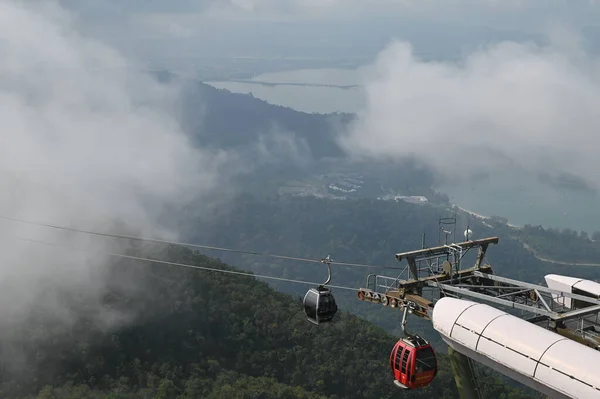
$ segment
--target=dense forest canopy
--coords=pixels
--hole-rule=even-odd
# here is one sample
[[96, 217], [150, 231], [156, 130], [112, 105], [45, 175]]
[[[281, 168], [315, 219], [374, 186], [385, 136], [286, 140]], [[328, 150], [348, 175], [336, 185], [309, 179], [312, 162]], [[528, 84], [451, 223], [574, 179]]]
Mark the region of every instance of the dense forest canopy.
[[[334, 259], [377, 265], [401, 267], [394, 258], [394, 253], [420, 248], [424, 234], [426, 246], [437, 245], [438, 239], [445, 240], [438, 232], [438, 218], [457, 215], [456, 241], [464, 240], [463, 231], [469, 223], [475, 238], [498, 236], [501, 243], [490, 247], [485, 260], [491, 264], [497, 274], [532, 282], [541, 282], [546, 273], [564, 273], [567, 269], [563, 266], [541, 261], [524, 247], [519, 231], [504, 224], [481, 220], [447, 206], [423, 205], [413, 204], [402, 201], [388, 201], [369, 199], [332, 200], [323, 198], [292, 196], [272, 196], [268, 198], [244, 195], [224, 205], [223, 211], [217, 210], [209, 217], [188, 220], [186, 236], [189, 241], [206, 243], [243, 249], [307, 257], [319, 259], [330, 254]], [[286, 264], [257, 257], [247, 257], [218, 253], [224, 259], [241, 267], [263, 272], [282, 273], [289, 277], [318, 279], [325, 271], [318, 266]], [[334, 280], [342, 284], [358, 285], [364, 283], [367, 271], [348, 268], [337, 268], [334, 272]], [[594, 269], [572, 266], [567, 270], [584, 278], [593, 278]], [[473, 254], [469, 254], [464, 262], [474, 261]]]
[[521, 240], [542, 257], [555, 261], [574, 264], [581, 263], [600, 266], [600, 231], [595, 231], [590, 234], [585, 231], [578, 232], [571, 229], [544, 228], [541, 226], [526, 225], [517, 233]]
[[203, 147], [209, 146], [221, 149], [239, 149], [250, 146], [259, 141], [261, 137], [267, 136], [291, 134], [295, 140], [306, 145], [311, 158], [318, 159], [326, 157], [342, 157], [344, 153], [335, 140], [336, 134], [355, 118], [352, 114], [323, 114], [299, 112], [290, 108], [271, 104], [247, 94], [232, 93], [228, 90], [218, 89], [193, 79], [185, 79], [167, 71], [159, 71], [154, 73], [160, 81], [181, 84], [183, 88], [180, 100], [180, 118], [184, 128], [197, 143]]
[[[332, 266], [332, 284], [357, 288], [366, 286], [366, 277], [370, 272], [396, 278], [406, 265], [405, 261], [399, 264], [394, 257], [395, 253], [421, 248], [423, 233], [427, 247], [438, 243], [438, 217], [452, 216], [455, 211], [443, 206], [418, 205], [402, 202], [363, 199], [333, 200], [310, 197], [283, 196], [266, 198], [245, 195], [226, 205], [228, 211], [214, 212], [214, 217], [198, 219], [189, 225], [187, 241], [254, 251], [320, 259], [330, 254], [334, 260], [401, 268], [397, 270], [378, 268], [369, 269], [337, 266]], [[594, 268], [567, 266], [549, 263], [537, 259], [532, 252], [525, 249], [517, 231], [501, 223], [485, 223], [458, 211], [457, 240], [461, 241], [463, 229], [469, 224], [476, 238], [495, 236], [500, 238], [499, 244], [490, 247], [484, 260], [492, 265], [495, 274], [528, 282], [544, 284], [544, 275], [552, 273], [577, 275], [582, 278], [594, 279], [598, 272]], [[261, 274], [322, 283], [328, 277], [325, 265], [211, 251], [216, 256], [238, 267]], [[355, 293], [337, 290], [336, 294], [340, 307], [382, 327], [390, 332], [399, 333], [400, 312], [390, 315], [391, 309], [357, 300]], [[409, 317], [411, 329], [423, 335], [441, 350], [445, 347], [438, 335], [429, 324], [415, 317]], [[292, 295], [303, 296], [303, 287], [283, 282], [269, 281], [271, 285]], [[475, 252], [465, 255], [464, 264], [472, 265], [475, 259]]]
[[[440, 371], [435, 381], [427, 388], [407, 393], [398, 390], [393, 383], [387, 360], [396, 338], [381, 329], [345, 312], [339, 312], [334, 323], [316, 326], [308, 322], [302, 311], [300, 300], [275, 291], [266, 284], [247, 277], [147, 264], [131, 259], [114, 263], [108, 270], [112, 282], [105, 294], [104, 305], [112, 310], [137, 309], [136, 320], [103, 332], [87, 322], [83, 303], [77, 319], [72, 326], [44, 321], [42, 315], [35, 315], [18, 330], [12, 331], [9, 338], [4, 332], [1, 350], [6, 351], [8, 342], [18, 346], [25, 361], [18, 370], [6, 363], [0, 364], [0, 393], [3, 398], [67, 399], [71, 398], [168, 399], [204, 398], [398, 398], [456, 398], [457, 394], [447, 357], [439, 353]], [[138, 250], [131, 253], [214, 268], [234, 270], [221, 262], [184, 248], [171, 246], [167, 248]], [[529, 396], [505, 385], [487, 373], [482, 373], [481, 378], [490, 397], [525, 398]], [[143, 289], [132, 293], [119, 290], [116, 282], [136, 276]]]

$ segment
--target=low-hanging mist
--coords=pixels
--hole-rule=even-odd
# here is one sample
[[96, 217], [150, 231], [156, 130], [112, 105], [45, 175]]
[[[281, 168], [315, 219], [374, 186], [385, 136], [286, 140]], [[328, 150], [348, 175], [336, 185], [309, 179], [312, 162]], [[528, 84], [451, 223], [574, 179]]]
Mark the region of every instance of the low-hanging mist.
[[[116, 225], [128, 227], [126, 232], [175, 239], [177, 231], [166, 227], [159, 221], [164, 209], [173, 209], [194, 199], [200, 203], [221, 188], [237, 164], [228, 153], [214, 151], [204, 151], [190, 145], [176, 118], [179, 87], [164, 84], [139, 72], [139, 68], [124, 57], [101, 43], [80, 35], [73, 28], [74, 18], [52, 2], [31, 2], [5, 1], [0, 3], [0, 139], [0, 177], [3, 189], [0, 198], [0, 216], [4, 216], [104, 231], [114, 229]], [[98, 305], [97, 309], [86, 309], [87, 314], [102, 329], [110, 328], [130, 319], [134, 314], [112, 313], [101, 309], [100, 302], [106, 287], [102, 271], [109, 259], [97, 253], [120, 246], [117, 242], [1, 220], [0, 225], [1, 243], [0, 260], [0, 342], [3, 356], [15, 367], [20, 364], [13, 341], [20, 338], [10, 333], [33, 314], [62, 323], [74, 323], [77, 306], [66, 299], [76, 297]], [[37, 239], [66, 246], [85, 248], [87, 253], [68, 251], [20, 240], [14, 237]], [[141, 289], [134, 281], [121, 281], [121, 285]]]
[[600, 100], [600, 83], [597, 58], [584, 51], [576, 36], [558, 30], [551, 35], [551, 44], [544, 46], [528, 43], [505, 42], [480, 49], [459, 62], [425, 62], [414, 56], [410, 44], [395, 41], [382, 51], [373, 65], [365, 85], [366, 106], [353, 126], [340, 139], [341, 145], [356, 157], [382, 159], [390, 161], [410, 155], [433, 168], [444, 178], [453, 178], [459, 175], [493, 175], [503, 171], [537, 174], [543, 172], [555, 176], [567, 174], [580, 177], [591, 187], [600, 187], [600, 179], [596, 171], [600, 165], [596, 154], [600, 121], [596, 108]]

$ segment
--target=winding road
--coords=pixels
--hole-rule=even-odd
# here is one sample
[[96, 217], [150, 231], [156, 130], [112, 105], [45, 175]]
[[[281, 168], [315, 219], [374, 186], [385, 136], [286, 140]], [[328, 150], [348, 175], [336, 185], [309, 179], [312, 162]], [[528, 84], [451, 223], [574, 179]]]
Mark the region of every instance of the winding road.
[[599, 267], [600, 267], [600, 263], [585, 263], [573, 262], [559, 261], [546, 258], [539, 255], [536, 250], [526, 243], [523, 242], [523, 248], [532, 253], [536, 259], [544, 262], [562, 265], [575, 266]]

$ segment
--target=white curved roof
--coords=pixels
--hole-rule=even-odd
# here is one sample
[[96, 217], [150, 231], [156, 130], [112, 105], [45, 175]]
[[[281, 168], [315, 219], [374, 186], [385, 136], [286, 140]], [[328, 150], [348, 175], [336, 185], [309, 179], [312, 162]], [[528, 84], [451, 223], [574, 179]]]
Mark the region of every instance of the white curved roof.
[[[570, 293], [573, 293], [573, 288], [583, 291], [596, 297], [600, 297], [600, 283], [592, 281], [573, 277], [554, 274], [549, 274], [545, 276], [545, 281], [549, 288], [555, 289]], [[553, 295], [555, 302], [562, 304], [567, 307], [571, 308], [571, 298], [564, 297], [560, 297]]]
[[464, 300], [446, 297], [439, 300], [434, 307], [432, 317], [434, 328], [443, 335], [465, 347], [515, 371], [520, 374], [573, 398], [600, 398], [600, 374], [597, 370], [597, 366], [600, 362], [600, 352], [568, 339], [557, 334], [487, 305]]
[[600, 296], [600, 284], [596, 282], [588, 280], [581, 280], [573, 285], [573, 288], [584, 291], [591, 294], [595, 296]]
[[575, 284], [583, 280], [584, 279], [568, 276], [566, 276], [554, 274], [549, 274], [545, 276], [546, 283], [547, 282], [559, 282], [566, 286], [571, 287]]

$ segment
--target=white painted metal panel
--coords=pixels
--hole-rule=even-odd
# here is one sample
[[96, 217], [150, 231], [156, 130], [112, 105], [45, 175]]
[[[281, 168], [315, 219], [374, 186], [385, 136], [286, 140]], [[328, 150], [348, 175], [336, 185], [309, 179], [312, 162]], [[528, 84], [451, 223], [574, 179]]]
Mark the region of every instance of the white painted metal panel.
[[580, 399], [596, 399], [600, 398], [600, 391], [581, 382], [573, 379], [558, 371], [550, 368], [544, 365], [540, 364], [536, 372], [536, 379], [552, 389], [558, 391], [571, 398]]
[[455, 322], [460, 314], [466, 309], [472, 306], [476, 306], [478, 303], [447, 297], [445, 297], [436, 302], [432, 314], [432, 322], [435, 329], [439, 332], [447, 336], [450, 336]]
[[462, 343], [466, 346], [475, 350], [481, 333], [491, 321], [506, 314], [506, 313], [497, 309], [484, 306], [485, 305], [477, 304], [475, 306], [467, 307], [458, 317], [452, 332], [451, 337]]
[[[582, 399], [600, 398], [600, 374], [597, 369], [600, 362], [600, 352], [568, 339], [506, 313], [497, 318], [491, 316], [504, 313], [490, 306], [452, 298], [443, 298], [435, 304], [432, 320], [434, 326], [442, 335], [443, 339], [457, 350], [517, 380], [554, 397], [568, 397]], [[477, 348], [473, 348], [472, 339], [478, 335], [474, 332], [451, 326], [453, 317], [459, 323], [475, 331], [487, 320], [493, 319], [483, 330]]]
[[568, 276], [553, 274], [549, 274], [545, 276], [546, 283], [552, 282], [555, 284], [563, 285], [561, 286], [563, 287], [558, 289], [569, 291], [571, 290], [567, 287], [571, 287], [578, 282], [583, 279], [579, 278]]
[[600, 284], [596, 282], [589, 280], [582, 280], [573, 285], [573, 287], [593, 295], [597, 297], [600, 296]]
[[[580, 380], [596, 388], [600, 388], [600, 375], [597, 368], [600, 363], [600, 352], [571, 340], [565, 340], [555, 344], [549, 348], [541, 359], [541, 362], [568, 375]], [[600, 398], [600, 389], [598, 393]]]
[[480, 335], [472, 331], [467, 327], [456, 323], [452, 330], [451, 338], [471, 349], [475, 350]]
[[[545, 281], [549, 288], [569, 293], [572, 293], [572, 289], [573, 285], [577, 283], [583, 279], [553, 274], [545, 275]], [[571, 309], [571, 299], [566, 297], [559, 297], [554, 294], [552, 296], [554, 301], [559, 304], [567, 307]]]
[[507, 315], [507, 313], [498, 309], [482, 304], [477, 304], [477, 305], [469, 308], [462, 313], [457, 319], [456, 323], [466, 326], [470, 329], [475, 331], [477, 334], [481, 334], [488, 324], [498, 317], [505, 315]]
[[533, 378], [536, 365], [539, 359], [549, 346], [564, 338], [556, 334], [508, 314], [506, 316], [493, 320], [483, 333], [477, 349], [493, 358], [497, 361], [512, 368], [517, 371]]
[[477, 352], [465, 347], [448, 337], [441, 335], [445, 342], [459, 352], [490, 368], [499, 372], [529, 387], [554, 399], [574, 399], [562, 392], [547, 386], [540, 382], [530, 377], [528, 377], [516, 371], [511, 368], [501, 364], [486, 356], [480, 352]]
[[538, 362], [521, 353], [511, 350], [511, 348], [500, 344], [494, 341], [482, 337], [479, 342], [478, 351], [488, 357], [499, 363], [512, 369], [528, 377], [533, 377], [534, 371]]
[[527, 356], [533, 358], [537, 361], [540, 359], [549, 346], [565, 338], [557, 334], [511, 315], [507, 315], [492, 322], [484, 332], [484, 336]]

